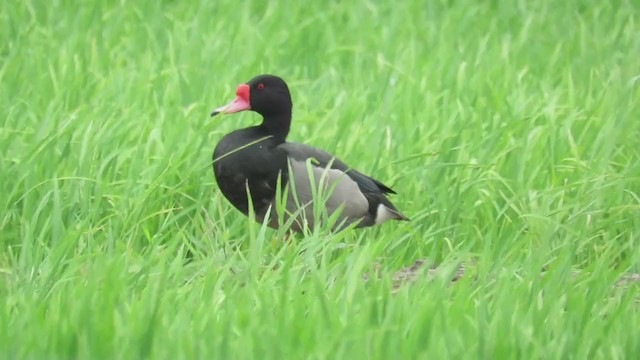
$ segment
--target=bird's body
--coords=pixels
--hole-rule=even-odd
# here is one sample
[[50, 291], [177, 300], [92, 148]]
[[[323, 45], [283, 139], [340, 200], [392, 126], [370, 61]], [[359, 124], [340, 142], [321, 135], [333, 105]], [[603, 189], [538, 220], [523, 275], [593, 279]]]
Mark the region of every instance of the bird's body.
[[[351, 168], [328, 152], [306, 145], [286, 141], [291, 121], [291, 100], [288, 88], [282, 79], [269, 75], [261, 75], [238, 87], [236, 101], [215, 111], [212, 115], [222, 112], [230, 113], [251, 109], [263, 115], [263, 124], [231, 132], [223, 137], [216, 147], [213, 156], [213, 167], [216, 180], [222, 193], [231, 204], [246, 215], [252, 205], [258, 220], [262, 221], [269, 214], [268, 225], [275, 228], [290, 220], [292, 230], [301, 231], [305, 223], [311, 228], [318, 223], [318, 207], [313, 206], [319, 202], [327, 217], [340, 210], [339, 217], [333, 228], [337, 229], [356, 222], [358, 228], [382, 223], [390, 219], [407, 220], [387, 198], [386, 194], [395, 192], [382, 183]], [[278, 208], [278, 204], [282, 205], [283, 209]], [[279, 193], [283, 198], [277, 199]]]
[[[246, 215], [249, 210], [248, 194], [250, 193], [253, 207], [258, 213], [271, 203], [278, 179], [278, 169], [287, 167], [286, 158], [276, 149], [279, 144], [274, 138], [266, 136], [256, 127], [252, 127], [232, 132], [225, 136], [216, 147], [213, 156], [215, 178], [223, 195], [238, 209]], [[246, 192], [248, 187], [251, 192]]]

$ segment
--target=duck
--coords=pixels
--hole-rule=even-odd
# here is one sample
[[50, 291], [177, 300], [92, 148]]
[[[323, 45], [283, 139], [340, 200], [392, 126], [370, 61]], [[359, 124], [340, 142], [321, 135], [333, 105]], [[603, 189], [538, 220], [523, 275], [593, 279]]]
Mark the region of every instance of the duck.
[[249, 111], [253, 111], [262, 117], [262, 122], [258, 125], [240, 129], [224, 135], [215, 147], [212, 158], [214, 175], [220, 191], [230, 204], [245, 215], [253, 214], [258, 222], [267, 221], [267, 226], [277, 229], [287, 224], [293, 232], [301, 232], [305, 229], [313, 229], [333, 217], [332, 230], [340, 230], [350, 226], [361, 228], [380, 225], [390, 220], [409, 221], [389, 199], [388, 195], [397, 193], [380, 181], [349, 166], [335, 156], [326, 151], [305, 144], [286, 141], [291, 128], [293, 103], [287, 83], [280, 76], [265, 74], [256, 76], [237, 87], [233, 101], [212, 111], [211, 116]]

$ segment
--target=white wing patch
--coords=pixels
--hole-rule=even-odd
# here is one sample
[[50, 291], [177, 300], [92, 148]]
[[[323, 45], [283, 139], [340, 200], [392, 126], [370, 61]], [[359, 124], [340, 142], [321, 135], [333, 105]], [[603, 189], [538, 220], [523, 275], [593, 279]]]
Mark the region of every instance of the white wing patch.
[[397, 217], [397, 215], [390, 211], [387, 207], [382, 204], [379, 204], [376, 210], [375, 225], [379, 225], [389, 220], [398, 218]]

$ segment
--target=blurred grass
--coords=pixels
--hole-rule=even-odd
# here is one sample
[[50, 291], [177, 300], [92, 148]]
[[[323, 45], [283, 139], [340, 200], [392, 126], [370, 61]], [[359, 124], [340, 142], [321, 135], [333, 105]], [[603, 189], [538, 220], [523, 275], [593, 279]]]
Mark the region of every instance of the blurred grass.
[[[287, 3], [283, 2], [71, 1], [40, 2], [11, 0], [0, 4], [0, 247], [0, 356], [8, 358], [138, 358], [356, 358], [624, 358], [640, 352], [638, 286], [613, 288], [622, 273], [639, 272], [640, 192], [640, 31], [636, 1], [550, 2], [444, 1]], [[211, 151], [224, 133], [259, 121], [254, 113], [209, 120], [209, 110], [229, 100], [236, 85], [260, 73], [277, 73], [289, 82], [295, 102], [291, 139], [322, 147], [397, 189], [394, 201], [414, 221], [334, 235], [317, 234], [283, 245], [280, 238], [237, 213], [218, 193], [211, 169]], [[475, 266], [458, 284], [423, 279], [390, 294], [393, 271], [425, 257], [446, 265], [473, 258]], [[365, 282], [361, 278], [380, 262], [383, 279]]]

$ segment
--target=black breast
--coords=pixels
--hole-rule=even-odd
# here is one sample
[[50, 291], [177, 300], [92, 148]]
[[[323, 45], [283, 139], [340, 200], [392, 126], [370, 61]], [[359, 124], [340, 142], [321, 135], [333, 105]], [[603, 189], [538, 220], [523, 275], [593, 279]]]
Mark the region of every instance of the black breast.
[[251, 194], [251, 201], [257, 214], [263, 213], [275, 197], [278, 177], [281, 172], [285, 173], [287, 168], [286, 161], [286, 155], [274, 148], [282, 142], [260, 131], [260, 127], [253, 127], [233, 132], [225, 136], [216, 147], [213, 156], [213, 168], [215, 177], [222, 194], [239, 210], [245, 214], [248, 214], [249, 205], [247, 191]]

